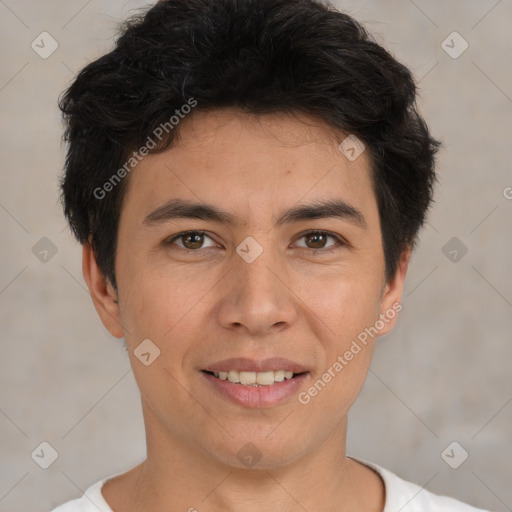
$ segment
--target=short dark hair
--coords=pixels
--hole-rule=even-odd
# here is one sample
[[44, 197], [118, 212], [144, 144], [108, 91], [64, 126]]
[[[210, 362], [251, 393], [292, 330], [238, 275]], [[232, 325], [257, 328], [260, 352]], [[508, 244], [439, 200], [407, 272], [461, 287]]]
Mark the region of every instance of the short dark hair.
[[[318, 0], [161, 0], [144, 13], [133, 16], [124, 23], [113, 50], [84, 67], [58, 102], [66, 124], [64, 138], [68, 145], [64, 174], [60, 180], [62, 206], [73, 233], [80, 243], [90, 242], [101, 270], [117, 291], [114, 263], [120, 212], [128, 178], [126, 163], [133, 151], [144, 145], [160, 126], [193, 98], [196, 111], [232, 107], [254, 114], [279, 113], [302, 113], [319, 118], [343, 133], [356, 135], [367, 147], [371, 161], [372, 180], [380, 217], [387, 281], [395, 275], [402, 252], [409, 246], [413, 248], [431, 202], [436, 179], [434, 160], [440, 143], [431, 137], [427, 125], [416, 108], [416, 85], [410, 71], [395, 59], [353, 18]], [[155, 153], [169, 148], [180, 127], [175, 126], [164, 133], [149, 152]], [[113, 183], [111, 177], [124, 165], [125, 172], [118, 173], [119, 183]]]

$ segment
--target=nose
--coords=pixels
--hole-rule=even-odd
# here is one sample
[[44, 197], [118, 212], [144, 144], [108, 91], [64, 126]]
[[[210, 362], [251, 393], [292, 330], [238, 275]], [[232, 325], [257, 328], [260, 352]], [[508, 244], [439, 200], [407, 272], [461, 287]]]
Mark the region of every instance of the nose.
[[273, 251], [269, 249], [263, 251], [259, 257], [250, 263], [237, 255], [234, 259], [232, 270], [224, 279], [224, 291], [218, 312], [219, 321], [224, 328], [237, 329], [253, 336], [262, 336], [278, 332], [292, 325], [298, 317], [299, 305], [300, 301], [293, 289], [293, 285], [287, 272]]

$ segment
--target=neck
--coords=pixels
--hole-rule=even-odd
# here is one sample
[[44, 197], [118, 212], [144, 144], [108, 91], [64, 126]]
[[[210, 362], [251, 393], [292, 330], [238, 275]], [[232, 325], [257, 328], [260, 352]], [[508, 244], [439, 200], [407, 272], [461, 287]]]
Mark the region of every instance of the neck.
[[127, 474], [124, 481], [103, 489], [103, 495], [114, 511], [125, 512], [136, 510], [197, 511], [208, 512], [244, 510], [244, 512], [260, 512], [272, 509], [287, 512], [308, 510], [382, 512], [384, 505], [384, 488], [381, 480], [373, 471], [347, 457], [345, 453], [347, 418], [343, 418], [337, 429], [324, 439], [323, 443], [308, 453], [289, 459], [286, 464], [277, 464], [274, 459], [266, 463], [264, 455], [253, 467], [245, 467], [239, 462], [236, 467], [221, 458], [213, 445], [210, 454], [199, 450], [185, 439], [173, 437], [143, 404], [147, 444], [147, 459]]

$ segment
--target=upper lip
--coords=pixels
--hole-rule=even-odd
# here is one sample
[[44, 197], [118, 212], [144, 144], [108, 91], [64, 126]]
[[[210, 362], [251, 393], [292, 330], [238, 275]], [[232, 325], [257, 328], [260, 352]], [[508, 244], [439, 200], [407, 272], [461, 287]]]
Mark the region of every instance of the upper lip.
[[292, 371], [294, 373], [302, 373], [308, 371], [306, 367], [298, 363], [285, 358], [277, 357], [269, 358], [262, 360], [256, 360], [240, 357], [238, 358], [231, 358], [216, 362], [208, 366], [203, 370], [215, 372], [234, 370], [238, 371], [255, 372], [277, 371], [278, 370]]

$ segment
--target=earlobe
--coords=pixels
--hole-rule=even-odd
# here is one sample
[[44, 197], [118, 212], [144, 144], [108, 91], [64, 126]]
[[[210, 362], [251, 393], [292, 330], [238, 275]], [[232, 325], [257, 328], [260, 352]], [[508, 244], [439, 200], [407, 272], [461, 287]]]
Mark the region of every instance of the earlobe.
[[89, 290], [96, 310], [105, 328], [116, 338], [122, 338], [124, 334], [122, 326], [117, 298], [117, 294], [109, 281], [105, 277], [98, 265], [94, 252], [90, 244], [86, 242], [82, 247], [82, 267], [83, 275]]
[[390, 282], [386, 283], [381, 302], [380, 316], [385, 326], [380, 330], [380, 336], [389, 333], [393, 328], [396, 322], [399, 312], [402, 308], [401, 302], [405, 280], [411, 255], [411, 248], [407, 247], [402, 253], [399, 264], [394, 277]]

